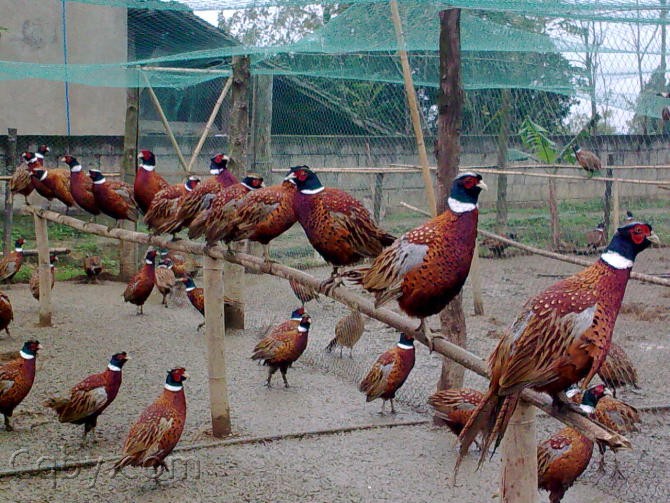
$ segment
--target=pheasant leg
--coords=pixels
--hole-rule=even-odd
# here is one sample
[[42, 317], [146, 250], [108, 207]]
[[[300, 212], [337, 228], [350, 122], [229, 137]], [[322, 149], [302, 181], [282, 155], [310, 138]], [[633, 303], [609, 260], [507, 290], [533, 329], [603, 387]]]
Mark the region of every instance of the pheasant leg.
[[289, 388], [289, 384], [287, 380], [286, 373], [287, 375], [287, 369], [285, 368], [281, 368], [281, 374], [286, 388]]
[[5, 415], [4, 416], [5, 431], [9, 432], [13, 431], [13, 427], [11, 425], [9, 421], [9, 416]]

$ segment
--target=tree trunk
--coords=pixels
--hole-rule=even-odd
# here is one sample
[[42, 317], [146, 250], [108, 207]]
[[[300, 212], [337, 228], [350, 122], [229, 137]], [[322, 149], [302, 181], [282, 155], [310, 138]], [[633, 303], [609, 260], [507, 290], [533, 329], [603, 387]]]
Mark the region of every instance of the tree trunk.
[[[127, 89], [126, 98], [126, 110], [123, 157], [120, 170], [120, 179], [128, 183], [132, 186], [134, 182], [138, 149], [139, 125], [139, 88], [131, 87]], [[120, 281], [128, 281], [135, 273], [137, 269], [137, 245], [129, 242], [121, 241], [119, 248], [120, 258], [119, 263], [120, 265], [119, 276]], [[125, 220], [121, 222], [120, 227], [129, 230], [136, 230], [138, 224]]]
[[[501, 94], [500, 127], [498, 136], [497, 155], [497, 168], [503, 171], [506, 167], [510, 125], [511, 94], [509, 89], [502, 89]], [[497, 233], [501, 234], [506, 230], [508, 218], [507, 191], [507, 175], [498, 175], [497, 181], [496, 220]]]
[[[440, 73], [441, 77], [437, 100], [438, 104], [438, 131], [435, 150], [437, 164], [438, 214], [444, 210], [451, 184], [458, 172], [460, 157], [460, 134], [462, 117], [463, 93], [461, 78], [460, 37], [460, 9], [449, 9], [440, 12]], [[457, 295], [440, 314], [442, 333], [450, 341], [462, 347], [466, 346], [465, 318], [460, 295]], [[450, 387], [461, 387], [464, 379], [464, 367], [445, 358], [443, 362], [441, 377], [437, 385], [438, 390]]]

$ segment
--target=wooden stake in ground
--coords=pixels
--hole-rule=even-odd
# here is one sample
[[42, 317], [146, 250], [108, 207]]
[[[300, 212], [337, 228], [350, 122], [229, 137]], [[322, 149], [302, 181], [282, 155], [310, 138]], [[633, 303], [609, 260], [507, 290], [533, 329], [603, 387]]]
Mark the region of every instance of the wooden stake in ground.
[[52, 325], [51, 288], [51, 269], [49, 249], [47, 223], [46, 219], [34, 214], [34, 222], [38, 253], [39, 283], [39, 326], [46, 327]]
[[510, 421], [505, 435], [502, 441], [502, 458], [503, 466], [501, 472], [501, 502], [506, 503], [534, 503], [538, 501], [537, 478], [537, 448], [535, 428], [535, 408], [521, 399]]
[[[13, 244], [11, 233], [13, 217], [13, 202], [12, 195], [10, 190], [9, 183], [6, 182], [4, 192], [4, 209], [3, 232], [4, 239], [3, 244], [3, 250], [5, 254], [11, 252]], [[17, 130], [13, 128], [9, 128], [7, 138], [7, 148], [5, 160], [5, 175], [11, 176], [15, 170], [17, 153]]]
[[231, 423], [227, 387], [225, 353], [224, 346], [225, 341], [224, 298], [223, 260], [218, 260], [209, 256], [204, 255], [203, 260], [205, 311], [205, 334], [207, 345], [208, 374], [212, 427], [212, 432], [214, 437], [220, 438], [231, 433]]
[[[139, 88], [131, 87], [126, 90], [126, 107], [123, 157], [120, 169], [120, 179], [133, 187], [138, 150], [139, 124]], [[128, 282], [137, 271], [137, 256], [138, 246], [134, 243], [121, 240], [119, 244], [119, 280]], [[120, 225], [122, 229], [136, 230], [138, 225], [134, 222], [123, 220]]]

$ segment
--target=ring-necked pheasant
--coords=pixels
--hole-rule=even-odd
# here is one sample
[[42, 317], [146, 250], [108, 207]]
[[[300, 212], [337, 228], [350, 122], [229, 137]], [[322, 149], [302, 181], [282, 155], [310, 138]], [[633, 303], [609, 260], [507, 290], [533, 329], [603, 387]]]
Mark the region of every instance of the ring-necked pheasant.
[[[192, 277], [188, 275], [176, 280], [184, 283], [187, 296], [192, 305], [201, 315], [205, 316], [204, 293], [203, 288], [197, 287]], [[233, 305], [237, 303], [224, 295], [224, 305]], [[198, 325], [196, 330], [198, 331], [205, 325], [205, 321], [204, 321]]]
[[[38, 301], [40, 297], [39, 282], [39, 268], [36, 268], [33, 272], [29, 281], [29, 288], [33, 297]], [[58, 258], [54, 255], [50, 255], [50, 289], [53, 290], [55, 283], [56, 266], [56, 262], [58, 262]]]
[[57, 413], [59, 422], [85, 426], [81, 444], [85, 444], [88, 432], [96, 430], [98, 416], [113, 402], [117, 395], [122, 382], [122, 367], [130, 358], [125, 351], [112, 355], [105, 371], [89, 376], [70, 389], [70, 398], [57, 398], [53, 397], [44, 402], [44, 406], [52, 409]]
[[156, 194], [169, 186], [168, 182], [160, 175], [155, 171], [156, 167], [156, 159], [154, 153], [148, 150], [143, 150], [138, 154], [139, 164], [136, 173], [133, 188], [133, 195], [138, 208], [143, 215], [147, 212]]
[[42, 348], [41, 344], [35, 340], [28, 340], [23, 346], [17, 358], [0, 367], [0, 413], [4, 415], [5, 431], [13, 431], [9, 419], [13, 415], [13, 411], [23, 400], [31, 390], [35, 376], [37, 352]]
[[9, 338], [11, 335], [9, 329], [9, 325], [13, 320], [13, 309], [9, 297], [4, 293], [0, 291], [0, 331], [4, 330]]
[[145, 409], [138, 419], [131, 427], [125, 442], [121, 459], [114, 466], [114, 474], [127, 466], [152, 467], [158, 476], [158, 468], [168, 469], [164, 460], [172, 451], [177, 444], [182, 434], [186, 418], [186, 402], [183, 387], [183, 383], [189, 376], [184, 368], [179, 367], [168, 371], [163, 391], [155, 401]]
[[19, 271], [24, 261], [23, 246], [25, 242], [24, 238], [20, 238], [15, 241], [15, 250], [2, 257], [0, 261], [0, 283], [10, 281]]
[[160, 233], [168, 233], [175, 234], [184, 228], [189, 227], [194, 218], [204, 209], [213, 196], [221, 190], [232, 185], [239, 183], [237, 179], [227, 168], [227, 164], [229, 160], [228, 156], [221, 154], [217, 154], [210, 160], [210, 173], [212, 176], [201, 182], [192, 192], [188, 193], [180, 203], [177, 213], [170, 219], [159, 229]]
[[82, 209], [94, 216], [100, 214], [100, 210], [97, 206], [93, 192], [93, 180], [82, 169], [81, 165], [75, 157], [68, 155], [64, 155], [59, 159], [70, 167], [70, 191], [73, 199]]
[[195, 239], [204, 235], [208, 246], [213, 246], [220, 240], [227, 223], [234, 213], [236, 207], [235, 203], [243, 198], [249, 193], [263, 187], [263, 177], [254, 173], [248, 173], [241, 182], [222, 189], [212, 196], [206, 196], [205, 199], [211, 199], [207, 207], [196, 216], [189, 226], [188, 238]]
[[[34, 191], [34, 186], [32, 182], [31, 171], [33, 167], [42, 166], [44, 157], [50, 150], [47, 145], [40, 145], [36, 153], [23, 152], [22, 158], [27, 164], [18, 166], [12, 176], [9, 183], [10, 190], [12, 194], [20, 194], [24, 196], [26, 205], [30, 205], [27, 197]], [[34, 163], [39, 160], [39, 164]], [[28, 158], [25, 154], [29, 154]]]
[[[183, 183], [168, 186], [157, 193], [144, 217], [144, 221], [154, 234], [161, 234], [163, 229], [169, 226], [179, 209], [180, 205], [184, 200], [187, 194], [191, 193], [200, 183], [200, 179], [195, 176], [189, 176], [187, 180]], [[172, 240], [176, 239], [175, 233]]]
[[39, 167], [32, 170], [31, 175], [34, 181], [40, 181], [35, 184], [36, 189], [40, 194], [44, 195], [42, 191], [41, 187], [47, 187], [52, 195], [52, 198], [50, 199], [45, 195], [49, 200], [56, 198], [66, 206], [66, 214], [71, 207], [75, 205], [75, 202], [70, 191], [70, 175], [69, 170], [62, 168], [48, 170], [43, 167]]
[[133, 276], [127, 285], [123, 295], [125, 302], [130, 302], [137, 306], [137, 315], [143, 315], [143, 306], [150, 295], [153, 289], [155, 282], [155, 260], [157, 254], [155, 250], [151, 249], [146, 252], [145, 259], [145, 263], [141, 269]]
[[480, 391], [469, 388], [451, 388], [438, 391], [429, 397], [428, 402], [435, 410], [435, 416], [444, 420], [448, 428], [457, 436], [459, 435], [475, 409], [482, 401], [484, 396]]
[[316, 174], [308, 166], [298, 166], [287, 174], [286, 179], [295, 181], [298, 191], [294, 200], [294, 209], [298, 219], [311, 245], [333, 268], [331, 276], [323, 285], [333, 288], [340, 267], [354, 264], [366, 257], [377, 257], [384, 248], [392, 244], [396, 238], [377, 227], [371, 215], [362, 203], [346, 192], [336, 188], [324, 187]]
[[288, 368], [301, 356], [307, 346], [309, 330], [311, 323], [311, 319], [308, 314], [303, 314], [297, 326], [284, 329], [280, 329], [283, 324], [275, 328], [268, 336], [264, 338], [255, 346], [251, 359], [254, 360], [263, 360], [263, 364], [269, 366], [268, 375], [266, 383], [266, 387], [271, 387], [271, 380], [274, 373], [280, 369], [285, 387], [289, 387], [286, 376]]
[[415, 363], [415, 356], [414, 339], [401, 333], [398, 343], [392, 348], [380, 355], [368, 373], [359, 384], [359, 391], [366, 394], [366, 403], [379, 398], [383, 400], [380, 414], [384, 414], [385, 401], [390, 400], [391, 408], [391, 413], [396, 413], [393, 402], [397, 390], [403, 385], [410, 373]]
[[491, 444], [495, 441], [494, 450], [501, 440], [523, 390], [528, 387], [549, 394], [557, 407], [566, 406], [569, 402], [563, 390], [584, 379], [582, 387], [586, 387], [602, 365], [610, 346], [612, 333], [635, 258], [642, 251], [658, 240], [649, 224], [635, 222], [619, 228], [599, 260], [575, 275], [558, 282], [528, 301], [489, 358], [491, 381], [484, 400], [476, 410], [459, 437], [461, 446], [456, 469], [475, 437], [481, 432], [484, 438], [479, 464], [483, 463]]
[[96, 204], [101, 212], [116, 220], [117, 226], [120, 220], [124, 220], [137, 221], [138, 215], [138, 209], [133, 196], [133, 189], [126, 183], [122, 181], [107, 181], [100, 170], [90, 169], [89, 174], [93, 184], [93, 192]]
[[418, 330], [425, 332], [425, 318], [438, 313], [460, 292], [469, 272], [476, 241], [478, 218], [477, 200], [481, 191], [487, 189], [480, 174], [467, 172], [460, 175], [454, 179], [445, 211], [416, 228], [405, 233], [379, 255], [370, 266], [364, 266], [348, 272], [343, 275], [375, 295], [375, 307], [380, 306], [396, 298], [400, 308], [409, 316], [422, 319]]
[[87, 280], [89, 282], [97, 283], [97, 279], [103, 271], [103, 264], [101, 256], [96, 255], [92, 256], [88, 255], [83, 259], [83, 265]]

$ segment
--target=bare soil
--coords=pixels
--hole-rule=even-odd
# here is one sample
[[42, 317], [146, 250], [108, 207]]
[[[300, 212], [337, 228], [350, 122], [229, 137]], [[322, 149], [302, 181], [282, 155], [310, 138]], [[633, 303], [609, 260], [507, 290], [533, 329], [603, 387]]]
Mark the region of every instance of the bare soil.
[[[234, 434], [237, 438], [373, 425], [381, 428], [180, 452], [172, 471], [158, 485], [140, 469], [129, 469], [112, 479], [109, 463], [75, 472], [61, 472], [0, 479], [0, 501], [67, 502], [259, 501], [296, 502], [448, 501], [479, 502], [496, 501], [499, 475], [499, 453], [479, 471], [474, 470], [474, 455], [465, 461], [455, 487], [451, 480], [456, 451], [454, 437], [448, 431], [425, 424], [387, 428], [383, 426], [431, 418], [425, 399], [435, 390], [442, 358], [418, 346], [416, 367], [398, 396], [398, 414], [379, 416], [380, 401], [367, 404], [355, 385], [379, 353], [396, 343], [397, 333], [373, 320], [366, 320], [366, 332], [350, 357], [324, 351], [338, 319], [347, 313], [346, 308], [327, 298], [307, 306], [314, 322], [307, 351], [287, 374], [291, 387], [285, 390], [277, 373], [272, 389], [265, 388], [266, 369], [249, 359], [252, 347], [271, 324], [283, 321], [297, 304], [286, 281], [267, 276], [247, 275], [246, 306], [246, 331], [231, 331], [226, 339], [227, 371]], [[129, 426], [161, 390], [166, 370], [175, 365], [185, 365], [192, 377], [186, 384], [188, 416], [181, 447], [211, 440], [204, 333], [194, 330], [202, 318], [183, 297], [173, 299], [168, 310], [159, 305], [160, 296], [154, 293], [145, 307], [145, 316], [135, 316], [135, 306], [122, 303], [123, 284], [108, 281], [96, 286], [63, 281], [54, 288], [54, 327], [36, 328], [38, 306], [25, 285], [14, 285], [7, 291], [14, 306], [13, 339], [0, 339], [0, 352], [18, 349], [24, 340], [37, 337], [45, 347], [38, 359], [37, 379], [31, 393], [15, 412], [13, 433], [0, 429], [0, 470], [37, 466], [78, 459], [107, 457], [119, 454]], [[667, 288], [631, 281], [614, 336], [637, 364], [642, 390], [620, 392], [620, 397], [637, 406], [670, 404], [668, 322], [670, 299]], [[668, 476], [670, 472], [668, 415], [645, 413], [641, 432], [630, 436], [635, 450], [616, 455], [625, 478], [612, 478], [613, 453], [607, 453], [608, 473], [602, 476], [596, 472], [597, 452], [587, 474], [568, 492], [564, 502], [670, 501]], [[519, 256], [506, 259], [481, 261], [486, 315], [473, 317], [471, 290], [466, 284], [464, 299], [470, 350], [485, 357], [526, 299], [562, 276], [576, 272], [580, 267], [533, 256]], [[80, 448], [81, 427], [61, 424], [41, 404], [48, 396], [62, 394], [88, 374], [103, 370], [111, 354], [125, 349], [133, 357], [124, 370], [124, 383], [116, 400], [98, 421], [97, 441], [90, 447]], [[634, 268], [637, 272], [668, 273], [668, 249], [645, 251]], [[561, 427], [555, 420], [539, 415], [538, 441]], [[486, 381], [468, 372], [466, 384], [483, 389]], [[318, 267], [312, 273], [325, 278], [328, 269]]]

